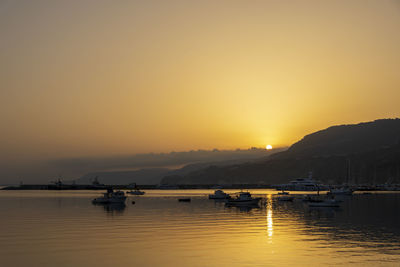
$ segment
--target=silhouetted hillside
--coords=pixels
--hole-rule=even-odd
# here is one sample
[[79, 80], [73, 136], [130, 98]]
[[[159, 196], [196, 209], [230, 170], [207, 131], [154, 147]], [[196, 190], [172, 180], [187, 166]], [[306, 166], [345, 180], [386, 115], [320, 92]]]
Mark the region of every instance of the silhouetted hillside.
[[371, 122], [362, 123], [353, 125], [343, 125], [330, 127], [324, 130], [319, 131], [306, 136], [301, 140], [291, 146], [285, 154], [299, 156], [312, 156], [335, 155], [345, 155], [351, 153], [358, 153], [394, 145], [400, 143], [400, 119], [384, 119]]
[[264, 161], [244, 164], [237, 164], [224, 167], [214, 166], [192, 172], [183, 176], [166, 177], [162, 183], [197, 184], [231, 184], [235, 183], [242, 184], [271, 184], [287, 182], [297, 177], [306, 176], [309, 171], [313, 171], [314, 178], [330, 183], [341, 183], [345, 182], [356, 183], [373, 183], [400, 182], [400, 119], [387, 119], [372, 122], [349, 125], [334, 126], [329, 128], [306, 136], [301, 140], [293, 145], [286, 151], [274, 154]]

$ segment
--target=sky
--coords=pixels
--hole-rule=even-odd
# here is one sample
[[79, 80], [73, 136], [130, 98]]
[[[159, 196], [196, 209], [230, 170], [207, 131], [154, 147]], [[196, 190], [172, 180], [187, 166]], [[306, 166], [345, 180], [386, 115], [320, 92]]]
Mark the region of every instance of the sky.
[[138, 153], [181, 151], [196, 149], [229, 149], [272, 146], [277, 147], [288, 146], [310, 133], [333, 125], [355, 123], [383, 118], [400, 117], [400, 79], [400, 0], [294, 1], [277, 0], [221, 1], [105, 1], [101, 0], [63, 1], [0, 0], [0, 179], [13, 179], [40, 161], [74, 157], [130, 155]]

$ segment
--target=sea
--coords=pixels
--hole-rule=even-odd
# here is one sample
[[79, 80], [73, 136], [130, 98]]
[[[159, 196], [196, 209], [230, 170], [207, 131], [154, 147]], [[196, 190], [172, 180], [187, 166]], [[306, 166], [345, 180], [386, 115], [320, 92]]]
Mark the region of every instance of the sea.
[[[102, 191], [60, 191], [32, 190], [10, 191], [0, 190], [0, 266], [94, 266], [98, 267], [123, 266], [327, 266], [400, 266], [400, 192], [357, 192], [353, 195], [340, 197], [342, 201], [340, 208], [310, 208], [301, 198], [301, 192], [291, 192], [296, 195], [293, 202], [282, 202], [277, 200], [276, 190], [248, 190], [254, 195], [264, 197], [259, 207], [227, 207], [224, 202], [207, 199], [214, 190], [147, 190], [144, 196], [129, 196], [124, 205], [93, 205], [92, 199], [101, 195]], [[191, 202], [179, 202], [178, 198], [190, 198]], [[238, 190], [225, 190], [230, 194]]]

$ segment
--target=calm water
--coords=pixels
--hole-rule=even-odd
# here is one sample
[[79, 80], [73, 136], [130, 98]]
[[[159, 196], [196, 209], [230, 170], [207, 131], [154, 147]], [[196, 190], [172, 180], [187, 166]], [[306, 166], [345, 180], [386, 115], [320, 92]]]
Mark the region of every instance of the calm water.
[[[129, 197], [125, 206], [94, 206], [90, 200], [102, 192], [90, 191], [0, 191], [0, 266], [7, 266], [211, 266], [302, 266], [319, 265], [400, 266], [400, 193], [359, 194], [345, 198], [341, 208], [310, 208], [300, 200], [289, 203], [275, 201], [274, 191], [260, 190], [251, 190], [252, 193], [265, 194], [266, 200], [261, 208], [249, 209], [228, 208], [222, 203], [205, 198], [212, 190], [147, 190], [145, 196]], [[178, 196], [192, 196], [192, 203], [177, 202]], [[135, 205], [131, 204], [132, 200], [136, 201]]]

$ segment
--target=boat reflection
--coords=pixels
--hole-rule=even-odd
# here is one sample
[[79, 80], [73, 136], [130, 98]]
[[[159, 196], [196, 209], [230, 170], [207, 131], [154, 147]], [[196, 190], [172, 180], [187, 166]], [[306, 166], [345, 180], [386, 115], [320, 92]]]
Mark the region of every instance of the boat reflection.
[[315, 219], [326, 218], [331, 218], [335, 217], [336, 213], [341, 211], [343, 210], [339, 207], [308, 207], [309, 215], [315, 218]]
[[105, 212], [111, 214], [122, 214], [124, 211], [126, 207], [127, 206], [123, 203], [93, 203], [93, 205], [98, 206], [102, 206]]
[[239, 210], [241, 212], [249, 212], [254, 209], [260, 209], [260, 206], [257, 204], [240, 205], [230, 205], [227, 203], [226, 202], [225, 207], [228, 209], [232, 209]]
[[[291, 205], [284, 205], [273, 202], [273, 208], [274, 216], [280, 218], [291, 218], [290, 222], [297, 225], [296, 228], [305, 236], [311, 239], [313, 235], [316, 239], [323, 237], [330, 242], [340, 242], [349, 246], [349, 241], [354, 242], [356, 246], [371, 249], [381, 249], [388, 253], [391, 251], [386, 248], [399, 247], [398, 238], [400, 235], [400, 228], [398, 227], [400, 220], [400, 214], [395, 212], [400, 195], [378, 194], [370, 199], [360, 196], [341, 196], [342, 203], [341, 207], [310, 207], [301, 201], [295, 202]], [[375, 240], [379, 240], [378, 245]]]

